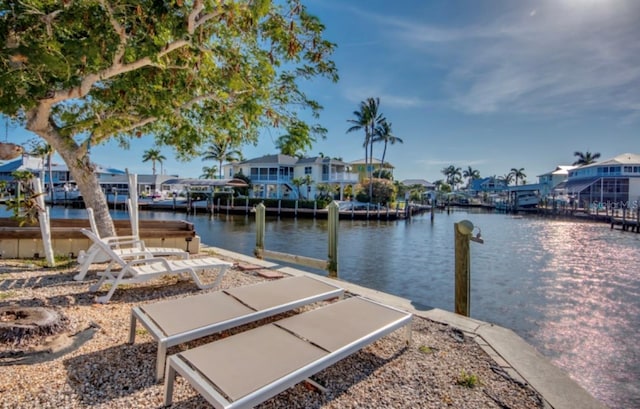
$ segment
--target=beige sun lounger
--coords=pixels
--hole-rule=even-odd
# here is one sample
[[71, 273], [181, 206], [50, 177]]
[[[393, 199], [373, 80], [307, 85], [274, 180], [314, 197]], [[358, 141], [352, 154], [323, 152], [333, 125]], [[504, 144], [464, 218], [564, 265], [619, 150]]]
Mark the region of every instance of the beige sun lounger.
[[158, 343], [156, 370], [156, 379], [160, 380], [164, 375], [167, 348], [274, 315], [316, 302], [343, 296], [344, 290], [338, 287], [317, 279], [306, 276], [298, 276], [257, 284], [233, 288], [215, 292], [141, 305], [132, 309], [129, 343], [135, 343], [136, 325], [138, 321], [146, 328]]
[[288, 318], [183, 352], [169, 356], [165, 378], [164, 405], [172, 404], [173, 387], [176, 374], [180, 374], [214, 407], [227, 409], [253, 407], [304, 380], [323, 369], [352, 354], [385, 335], [403, 326], [407, 326], [407, 342], [409, 342], [412, 314], [359, 297], [355, 297]]
[[[215, 287], [219, 284], [227, 270], [234, 264], [212, 257], [194, 258], [179, 260], [170, 260], [158, 257], [128, 260], [119, 255], [107, 244], [96, 236], [93, 232], [86, 229], [81, 229], [82, 233], [93, 240], [108, 257], [110, 261], [106, 270], [98, 273], [99, 281], [88, 289], [92, 292], [96, 292], [103, 284], [112, 284], [106, 296], [96, 297], [96, 302], [107, 303], [119, 285], [144, 282], [161, 276], [173, 274], [189, 274], [199, 289], [207, 289]], [[213, 283], [207, 284], [203, 283], [197, 273], [204, 270], [217, 270], [217, 276]], [[112, 267], [120, 267], [120, 270], [112, 271]]]
[[[189, 258], [189, 252], [178, 248], [164, 247], [147, 247], [144, 242], [139, 237], [134, 235], [124, 236], [100, 237], [92, 208], [86, 209], [92, 231], [99, 240], [101, 240], [111, 247], [113, 251], [123, 258], [131, 259], [142, 258], [161, 257], [176, 256], [185, 259]], [[78, 256], [78, 261], [80, 265], [78, 274], [74, 276], [74, 280], [78, 281], [82, 281], [85, 277], [90, 267], [93, 263], [108, 260], [107, 255], [102, 251], [100, 246], [94, 243], [86, 252], [81, 252]]]

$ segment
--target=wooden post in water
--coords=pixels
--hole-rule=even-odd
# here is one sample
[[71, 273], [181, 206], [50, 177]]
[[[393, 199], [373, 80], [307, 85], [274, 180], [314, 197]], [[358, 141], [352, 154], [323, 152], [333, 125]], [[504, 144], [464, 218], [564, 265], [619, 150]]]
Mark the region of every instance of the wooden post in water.
[[263, 259], [264, 246], [265, 236], [265, 217], [266, 209], [264, 204], [261, 203], [256, 206], [255, 210], [256, 216], [256, 246], [254, 250], [254, 255], [259, 259]]
[[328, 260], [327, 264], [328, 276], [332, 278], [338, 278], [338, 238], [339, 216], [339, 206], [335, 200], [328, 205]]
[[467, 220], [463, 220], [454, 224], [455, 258], [455, 313], [469, 317], [470, 315], [470, 240], [483, 244], [483, 240], [480, 238], [480, 234], [476, 237], [471, 236], [475, 225]]
[[455, 313], [466, 316], [470, 316], [470, 242], [469, 238], [473, 227], [470, 228], [464, 222], [454, 223], [455, 264]]

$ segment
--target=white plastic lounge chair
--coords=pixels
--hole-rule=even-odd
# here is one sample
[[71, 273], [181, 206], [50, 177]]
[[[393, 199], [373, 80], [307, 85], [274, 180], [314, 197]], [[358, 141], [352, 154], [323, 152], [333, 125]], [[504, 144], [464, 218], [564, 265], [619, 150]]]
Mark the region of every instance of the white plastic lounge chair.
[[[178, 248], [160, 247], [147, 247], [144, 242], [136, 235], [122, 236], [100, 237], [94, 215], [93, 211], [90, 207], [86, 209], [92, 231], [98, 239], [102, 240], [107, 244], [118, 254], [122, 257], [130, 259], [141, 258], [176, 256], [185, 259], [189, 258], [189, 252]], [[106, 255], [95, 242], [86, 252], [81, 252], [78, 256], [78, 263], [80, 264], [79, 273], [73, 277], [77, 281], [82, 281], [85, 277], [91, 265], [96, 262], [105, 261]]]
[[[90, 287], [90, 291], [95, 292], [105, 283], [112, 284], [106, 296], [96, 298], [96, 302], [107, 303], [119, 285], [143, 282], [163, 275], [188, 273], [200, 289], [212, 288], [218, 285], [226, 271], [233, 264], [213, 257], [195, 258], [176, 260], [170, 260], [158, 257], [127, 260], [117, 253], [106, 243], [97, 237], [93, 232], [86, 229], [81, 229], [82, 233], [91, 238], [110, 259], [109, 265], [105, 271], [98, 273], [100, 277], [99, 281]], [[218, 269], [217, 277], [212, 284], [204, 284], [197, 275], [197, 271]], [[119, 266], [121, 270], [111, 271], [113, 266]]]
[[407, 326], [407, 343], [410, 339], [411, 314], [359, 297], [354, 297], [222, 339], [169, 357], [165, 377], [164, 402], [165, 406], [171, 405], [174, 381], [177, 373], [181, 375], [210, 403], [217, 408], [248, 408], [259, 404], [355, 352], [385, 335], [403, 326]]
[[167, 348], [213, 334], [297, 308], [315, 302], [343, 296], [344, 290], [321, 280], [305, 276], [287, 278], [214, 292], [142, 305], [132, 309], [129, 343], [135, 343], [137, 320], [144, 326], [158, 343], [156, 370], [156, 380], [161, 380], [164, 375]]

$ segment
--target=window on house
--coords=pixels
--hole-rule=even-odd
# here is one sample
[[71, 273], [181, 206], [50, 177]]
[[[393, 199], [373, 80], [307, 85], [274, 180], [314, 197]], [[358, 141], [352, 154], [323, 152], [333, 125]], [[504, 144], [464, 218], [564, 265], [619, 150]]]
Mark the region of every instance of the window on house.
[[304, 171], [305, 175], [311, 175], [312, 173], [312, 167], [308, 166], [309, 167], [305, 167]]

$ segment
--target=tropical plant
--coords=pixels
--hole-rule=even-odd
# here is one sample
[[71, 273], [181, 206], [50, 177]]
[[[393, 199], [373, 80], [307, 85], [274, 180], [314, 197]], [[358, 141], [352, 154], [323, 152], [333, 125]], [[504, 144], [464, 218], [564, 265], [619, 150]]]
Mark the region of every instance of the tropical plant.
[[309, 194], [312, 186], [314, 182], [311, 176], [312, 175], [307, 174], [302, 179], [303, 185], [306, 185], [307, 187], [307, 191], [306, 198], [308, 201], [309, 197]]
[[173, 146], [180, 161], [196, 156], [216, 129], [231, 131], [239, 144], [257, 142], [260, 130], [266, 127], [285, 127], [300, 117], [316, 118], [322, 107], [304, 93], [302, 82], [321, 75], [337, 82], [337, 70], [330, 58], [335, 45], [323, 38], [324, 25], [298, 0], [272, 1], [179, 1], [123, 0], [116, 2], [94, 1], [4, 2], [0, 27], [3, 45], [0, 49], [0, 113], [16, 119], [17, 123], [48, 142], [63, 159], [77, 184], [86, 206], [94, 209], [100, 235], [115, 235], [114, 225], [90, 157], [90, 147], [113, 139], [127, 148], [132, 140], [146, 136], [154, 138], [157, 146]]
[[300, 198], [302, 197], [301, 192], [301, 188], [305, 183], [304, 179], [301, 177], [294, 177], [291, 181], [292, 185], [296, 188], [297, 192], [297, 197]]
[[468, 166], [468, 168], [462, 172], [462, 176], [467, 179], [467, 187], [470, 187], [472, 181], [480, 178], [480, 174], [479, 170], [474, 169], [470, 166]]
[[[369, 178], [373, 178], [373, 168], [372, 164], [373, 160], [373, 138], [376, 132], [376, 127], [386, 119], [379, 112], [380, 98], [367, 98], [367, 100], [360, 102], [360, 110], [352, 112], [355, 118], [346, 121], [354, 125], [347, 129], [347, 133], [362, 130], [365, 132], [365, 139], [363, 145], [365, 149], [365, 170]], [[371, 190], [368, 196], [372, 196]], [[369, 188], [373, 189], [371, 183]]]
[[462, 182], [462, 169], [453, 165], [449, 165], [449, 166], [441, 170], [446, 179], [446, 183], [452, 187], [455, 191], [456, 186]]
[[246, 196], [248, 195], [252, 185], [251, 182], [250, 178], [245, 175], [244, 175], [241, 170], [240, 172], [233, 175], [233, 178], [242, 180], [247, 183], [247, 187], [233, 187], [233, 189], [236, 195], [241, 195]]
[[601, 153], [594, 153], [588, 152], [588, 151], [583, 153], [583, 152], [576, 151], [575, 153], [574, 151], [574, 156], [578, 158], [577, 160], [573, 162], [573, 165], [582, 166], [591, 164], [597, 162], [597, 158], [598, 160], [601, 156]]
[[204, 166], [202, 168], [202, 174], [198, 177], [201, 179], [215, 179], [217, 174], [218, 170], [217, 166], [214, 165], [210, 167]]
[[[357, 190], [356, 196], [356, 200], [363, 202], [386, 205], [391, 202], [395, 201], [396, 197], [396, 189], [392, 181], [384, 179], [368, 179], [361, 184]], [[371, 196], [367, 193], [368, 191], [372, 192]]]
[[373, 142], [384, 142], [384, 146], [380, 169], [384, 169], [384, 165], [387, 148], [388, 144], [403, 143], [403, 140], [392, 133], [392, 124], [384, 119], [382, 122], [377, 125], [375, 130], [375, 134], [373, 138]]
[[[202, 160], [213, 160], [218, 161], [219, 178], [223, 179], [223, 162], [231, 162], [239, 160], [242, 160], [242, 152], [231, 145], [233, 140], [231, 137], [220, 137], [215, 139], [213, 143], [209, 145], [202, 156]], [[208, 177], [211, 179], [215, 179], [215, 173], [212, 177]]]
[[509, 186], [513, 180], [514, 176], [511, 172], [499, 177], [496, 179], [503, 181], [505, 186]]
[[163, 161], [167, 158], [161, 153], [159, 149], [151, 149], [144, 151], [142, 161], [145, 162], [152, 161], [152, 174], [156, 176], [156, 162], [158, 162], [162, 165]]
[[390, 170], [386, 169], [378, 168], [380, 169], [376, 169], [373, 173], [373, 177], [376, 178], [380, 178], [389, 180], [393, 180], [393, 176]]
[[33, 155], [46, 159], [46, 163], [48, 175], [49, 183], [49, 189], [50, 197], [53, 204], [54, 201], [54, 187], [52, 167], [52, 157], [55, 152], [52, 146], [46, 143], [42, 144], [39, 144], [35, 146], [32, 152]]
[[12, 218], [18, 222], [20, 226], [27, 224], [36, 224], [38, 213], [44, 210], [38, 205], [37, 198], [40, 195], [33, 189], [32, 182], [35, 176], [29, 170], [19, 170], [11, 173], [13, 178], [16, 183], [16, 195], [6, 202], [6, 209], [12, 212]]
[[523, 180], [526, 178], [526, 174], [524, 172], [524, 168], [512, 168], [510, 172], [510, 173], [513, 177], [516, 186], [518, 186], [518, 182], [520, 179]]

